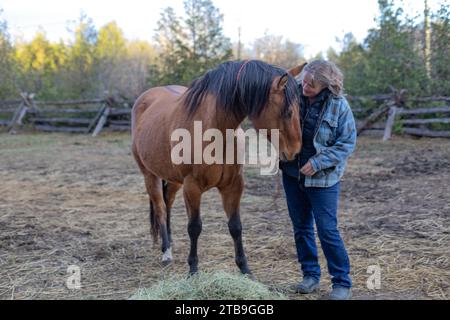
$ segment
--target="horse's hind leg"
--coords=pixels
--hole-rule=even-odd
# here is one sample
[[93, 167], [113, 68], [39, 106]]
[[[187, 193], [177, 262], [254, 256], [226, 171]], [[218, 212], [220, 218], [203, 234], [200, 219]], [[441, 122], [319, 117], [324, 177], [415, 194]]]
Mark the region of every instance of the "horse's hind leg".
[[172, 256], [167, 225], [167, 211], [163, 193], [162, 180], [159, 178], [151, 174], [145, 174], [145, 184], [150, 200], [150, 215], [151, 229], [154, 240], [157, 240], [158, 233], [161, 237], [162, 242], [161, 247], [163, 253], [162, 260], [163, 266], [168, 264], [173, 260]]
[[167, 227], [168, 233], [169, 243], [172, 243], [171, 226], [170, 218], [171, 216], [171, 210], [177, 191], [181, 188], [182, 184], [171, 183], [164, 181], [163, 182], [163, 192], [164, 200], [166, 205], [167, 217]]
[[186, 178], [184, 183], [183, 192], [188, 218], [188, 232], [190, 239], [190, 251], [188, 259], [188, 263], [190, 268], [189, 275], [197, 274], [198, 268], [198, 263], [197, 246], [198, 238], [202, 230], [202, 223], [200, 215], [200, 203], [202, 191], [200, 189], [197, 183], [192, 179], [188, 177]]
[[244, 187], [243, 177], [238, 174], [231, 184], [218, 188], [222, 197], [224, 209], [228, 218], [228, 223], [229, 231], [234, 241], [235, 253], [235, 261], [240, 270], [244, 274], [248, 274], [252, 279], [253, 277], [248, 267], [247, 258], [246, 258], [242, 241], [242, 226], [240, 216], [240, 202]]

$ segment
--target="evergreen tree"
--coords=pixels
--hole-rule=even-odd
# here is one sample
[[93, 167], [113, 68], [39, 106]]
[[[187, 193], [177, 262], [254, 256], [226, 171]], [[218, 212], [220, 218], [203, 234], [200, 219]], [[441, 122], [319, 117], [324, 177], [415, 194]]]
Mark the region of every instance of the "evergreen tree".
[[184, 3], [186, 18], [184, 21], [187, 27], [185, 35], [185, 41], [188, 52], [188, 60], [186, 64], [186, 71], [184, 74], [183, 82], [189, 82], [194, 78], [204, 73], [209, 69], [226, 60], [232, 58], [232, 48], [230, 40], [224, 36], [222, 26], [223, 16], [213, 4], [211, 0], [186, 0]]
[[[11, 43], [6, 21], [0, 19], [0, 99], [5, 99], [13, 97], [16, 91], [14, 84], [14, 79], [15, 67], [13, 57], [14, 49]], [[0, 18], [3, 11], [0, 8]]]
[[340, 67], [344, 74], [345, 78], [345, 84], [346, 92], [352, 95], [363, 95], [368, 93], [365, 83], [369, 81], [368, 75], [367, 57], [367, 53], [363, 46], [359, 44], [352, 33], [347, 33], [341, 41], [342, 51], [339, 56], [332, 52], [327, 53], [330, 60], [330, 55], [331, 53], [332, 60]]
[[449, 18], [450, 10], [450, 4], [443, 4], [433, 17], [432, 27], [431, 48], [431, 55], [430, 60], [431, 64], [432, 94], [448, 96], [450, 95], [450, 16]]
[[182, 83], [183, 75], [183, 68], [182, 64], [188, 60], [187, 52], [187, 48], [183, 40], [186, 37], [183, 30], [181, 18], [177, 16], [171, 6], [164, 9], [158, 22], [158, 26], [156, 31], [155, 40], [158, 46], [159, 53], [158, 66], [159, 64], [160, 80], [161, 84]]
[[172, 8], [168, 7], [161, 13], [161, 17], [158, 23], [157, 33], [155, 39], [158, 44], [160, 52], [160, 62], [161, 84], [174, 83], [187, 85], [196, 77], [201, 75], [209, 69], [226, 60], [232, 58], [232, 48], [230, 40], [223, 35], [222, 24], [223, 16], [210, 0], [186, 0], [184, 3], [185, 17], [178, 17]]
[[410, 95], [423, 95], [427, 93], [428, 89], [428, 80], [424, 60], [421, 54], [421, 48], [417, 45], [416, 34], [416, 30], [410, 21], [402, 22], [403, 10], [400, 8], [394, 9], [394, 5], [392, 0], [379, 0], [380, 14], [378, 22], [378, 28], [370, 30], [365, 42], [367, 49], [367, 80], [359, 84], [366, 88], [367, 93], [373, 94], [378, 93], [388, 93], [390, 86], [397, 88], [408, 88]]

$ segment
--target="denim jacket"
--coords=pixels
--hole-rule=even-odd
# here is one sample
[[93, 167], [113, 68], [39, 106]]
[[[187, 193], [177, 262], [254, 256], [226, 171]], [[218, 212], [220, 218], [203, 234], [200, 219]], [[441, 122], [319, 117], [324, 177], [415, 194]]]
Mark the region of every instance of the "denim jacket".
[[[356, 142], [356, 127], [354, 117], [350, 107], [345, 97], [338, 97], [331, 95], [327, 101], [325, 106], [322, 110], [315, 131], [313, 143], [317, 153], [310, 159], [313, 169], [317, 172], [312, 176], [305, 176], [305, 187], [330, 187], [337, 183], [342, 177], [345, 170], [347, 158], [351, 155], [355, 148]], [[283, 161], [281, 161], [280, 166], [283, 170]]]

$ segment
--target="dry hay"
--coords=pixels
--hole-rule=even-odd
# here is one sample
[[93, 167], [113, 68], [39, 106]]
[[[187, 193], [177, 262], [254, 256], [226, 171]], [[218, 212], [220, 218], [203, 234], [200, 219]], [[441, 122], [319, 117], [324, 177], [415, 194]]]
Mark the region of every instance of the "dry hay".
[[141, 289], [130, 298], [133, 300], [284, 300], [287, 298], [281, 293], [271, 291], [268, 287], [261, 283], [254, 281], [247, 276], [218, 270], [211, 272], [202, 272], [190, 277], [176, 275], [160, 281], [150, 288], [145, 288]]
[[[189, 247], [185, 209], [180, 193], [174, 205], [172, 222], [174, 263], [165, 269], [159, 264], [161, 249], [152, 246], [149, 232], [148, 201], [143, 182], [130, 153], [129, 136], [125, 134], [103, 135], [94, 140], [89, 136], [53, 134], [0, 135], [0, 299], [128, 299], [139, 288], [149, 288], [174, 274], [187, 275], [187, 258]], [[339, 211], [340, 228], [350, 257], [354, 299], [450, 299], [449, 233], [450, 219], [449, 187], [450, 175], [450, 140], [397, 138], [383, 144], [378, 138], [360, 137], [355, 155], [351, 158], [341, 186], [342, 190]], [[283, 293], [290, 299], [319, 299], [326, 296], [331, 285], [322, 251], [318, 248], [323, 274], [320, 291], [312, 295], [296, 295], [291, 288], [301, 278], [296, 257], [291, 225], [282, 192], [274, 198], [273, 179], [259, 176], [255, 169], [247, 169], [246, 174], [246, 188], [241, 205], [244, 243], [250, 267], [256, 279], [274, 291]], [[199, 268], [204, 272], [222, 270], [236, 273], [233, 246], [217, 190], [211, 190], [202, 197], [203, 231], [199, 240]], [[67, 269], [71, 264], [81, 267], [81, 290], [70, 290], [66, 287]], [[378, 265], [381, 269], [381, 290], [368, 290], [366, 286], [369, 265]]]

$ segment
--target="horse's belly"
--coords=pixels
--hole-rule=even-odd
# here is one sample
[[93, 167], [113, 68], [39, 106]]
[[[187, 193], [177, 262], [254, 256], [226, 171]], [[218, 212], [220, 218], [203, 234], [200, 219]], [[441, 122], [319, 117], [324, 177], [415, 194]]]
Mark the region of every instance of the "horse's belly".
[[192, 165], [192, 171], [188, 174], [196, 180], [203, 190], [207, 190], [214, 187], [221, 187], [232, 183], [233, 179], [238, 175], [242, 174], [242, 165], [231, 165], [217, 164], [215, 165]]

